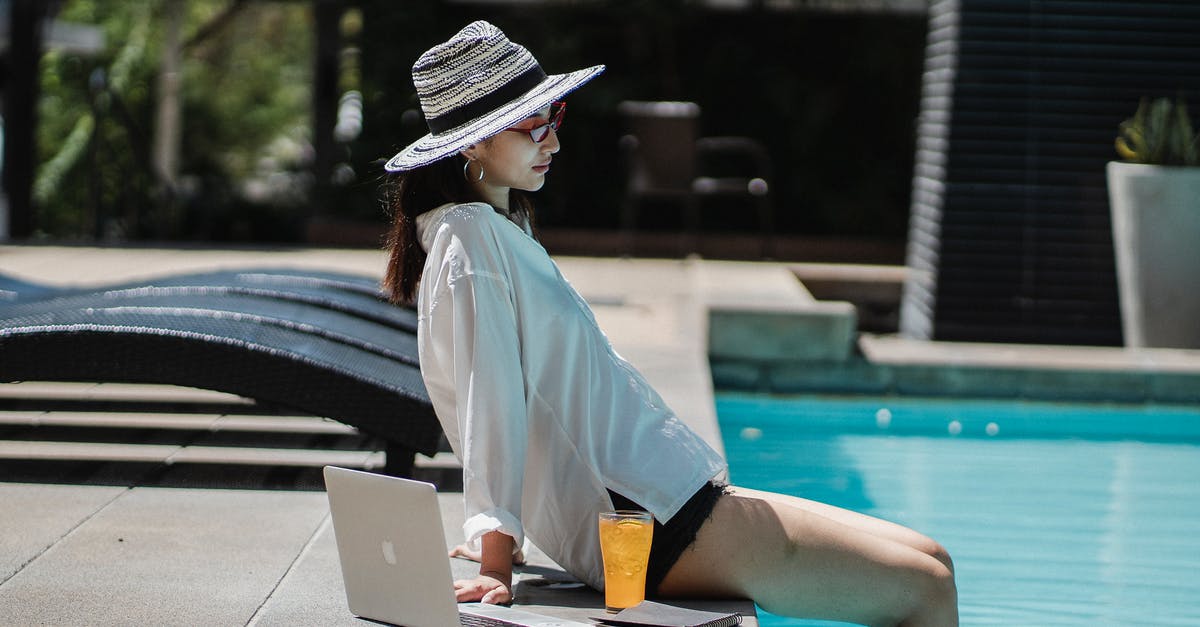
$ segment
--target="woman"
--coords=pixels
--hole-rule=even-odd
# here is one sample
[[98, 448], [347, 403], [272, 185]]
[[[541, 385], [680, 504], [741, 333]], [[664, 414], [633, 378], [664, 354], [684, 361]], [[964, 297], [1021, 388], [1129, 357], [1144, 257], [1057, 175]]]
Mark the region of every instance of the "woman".
[[803, 499], [722, 485], [726, 467], [721, 457], [672, 413], [636, 370], [615, 353], [586, 306], [532, 235], [530, 205], [522, 193], [540, 190], [560, 145], [557, 134], [566, 110], [560, 99], [604, 70], [603, 65], [547, 77], [531, 54], [487, 22], [475, 22], [423, 55], [413, 67], [413, 78], [430, 133], [391, 158], [385, 169], [397, 173], [388, 198], [394, 218], [385, 286], [397, 302], [418, 302], [420, 367], [435, 410], [463, 469], [466, 544], [455, 551], [481, 561], [479, 576], [454, 583], [459, 601], [511, 602], [512, 567], [526, 534], [555, 561], [596, 589], [604, 586], [597, 534], [597, 513], [614, 507], [648, 509], [657, 520], [646, 589], [649, 595], [749, 597], [771, 612], [882, 624], [953, 625], [958, 618], [951, 560], [939, 545], [914, 531], [880, 520]]

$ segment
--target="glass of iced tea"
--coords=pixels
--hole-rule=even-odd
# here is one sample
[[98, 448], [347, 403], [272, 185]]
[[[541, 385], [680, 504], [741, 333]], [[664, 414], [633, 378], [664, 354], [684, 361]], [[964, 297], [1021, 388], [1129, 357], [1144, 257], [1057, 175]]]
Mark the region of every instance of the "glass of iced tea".
[[605, 604], [608, 612], [615, 612], [638, 604], [645, 599], [645, 580], [653, 533], [653, 518], [648, 512], [630, 510], [602, 511], [599, 516], [599, 536], [605, 571]]

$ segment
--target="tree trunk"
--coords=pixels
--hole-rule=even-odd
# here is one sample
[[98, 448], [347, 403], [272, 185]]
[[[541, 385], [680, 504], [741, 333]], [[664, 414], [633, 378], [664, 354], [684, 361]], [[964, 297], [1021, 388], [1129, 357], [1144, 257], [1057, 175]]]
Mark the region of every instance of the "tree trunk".
[[180, 33], [187, 4], [186, 0], [171, 0], [166, 4], [165, 35], [159, 69], [156, 120], [153, 155], [155, 168], [164, 182], [174, 188], [178, 176], [181, 129], [180, 71], [182, 48]]

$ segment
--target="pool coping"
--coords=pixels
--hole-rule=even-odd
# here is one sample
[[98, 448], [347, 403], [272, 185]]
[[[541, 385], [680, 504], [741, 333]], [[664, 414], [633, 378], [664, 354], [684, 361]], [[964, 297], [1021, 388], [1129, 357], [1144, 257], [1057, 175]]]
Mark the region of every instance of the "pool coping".
[[771, 278], [760, 265], [755, 275], [773, 282], [772, 298], [755, 298], [748, 290], [703, 291], [709, 324], [708, 355], [715, 388], [722, 391], [747, 391], [777, 394], [812, 393], [1013, 398], [1044, 400], [1140, 403], [1200, 403], [1200, 350], [1183, 349], [1014, 344], [914, 340], [891, 334], [859, 333], [855, 305], [845, 301], [816, 299], [804, 285], [803, 276], [827, 277], [848, 270], [859, 280], [884, 284], [903, 274], [894, 267], [834, 269], [812, 266], [805, 273], [787, 272], [796, 287], [788, 287], [781, 275]]

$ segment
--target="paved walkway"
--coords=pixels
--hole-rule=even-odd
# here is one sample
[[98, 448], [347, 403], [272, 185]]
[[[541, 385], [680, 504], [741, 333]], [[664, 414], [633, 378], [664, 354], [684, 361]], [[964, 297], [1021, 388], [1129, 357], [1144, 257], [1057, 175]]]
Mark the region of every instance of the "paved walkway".
[[[362, 624], [346, 608], [325, 497], [322, 492], [194, 489], [128, 486], [13, 483], [0, 481], [0, 624]], [[705, 349], [706, 323], [702, 304], [707, 278], [704, 262], [566, 258], [558, 260], [566, 276], [593, 306], [598, 320], [620, 353], [641, 369], [673, 408], [708, 440], [721, 449]], [[380, 276], [385, 260], [382, 252], [354, 250], [237, 250], [0, 246], [0, 272], [15, 278], [54, 286], [101, 285], [183, 272], [255, 267], [306, 268]], [[546, 579], [564, 575], [538, 553], [517, 586], [517, 603], [581, 620], [602, 604], [600, 596], [588, 590], [548, 588]], [[450, 493], [442, 495], [448, 545], [458, 537], [461, 521], [460, 496]], [[758, 272], [779, 279], [782, 267], [735, 263], [726, 269], [747, 278]], [[743, 624], [756, 625], [751, 603], [732, 601], [718, 604], [751, 614]], [[771, 279], [740, 281], [751, 292], [771, 283]], [[471, 572], [474, 564], [453, 561], [456, 576]], [[188, 394], [169, 390], [155, 394]]]

